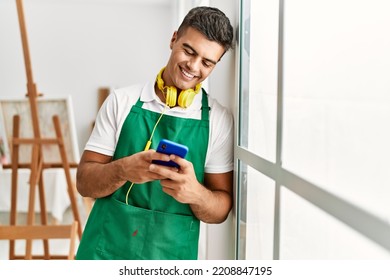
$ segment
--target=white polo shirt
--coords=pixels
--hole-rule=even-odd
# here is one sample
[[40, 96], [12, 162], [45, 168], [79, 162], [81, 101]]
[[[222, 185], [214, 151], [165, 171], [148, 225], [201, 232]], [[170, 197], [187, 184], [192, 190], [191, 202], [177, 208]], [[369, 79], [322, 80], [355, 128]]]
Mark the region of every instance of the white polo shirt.
[[[144, 102], [142, 108], [154, 112], [161, 113], [166, 105], [156, 96], [154, 89], [154, 83], [150, 82], [144, 85], [135, 85], [114, 90], [110, 94], [106, 99], [99, 111], [95, 122], [95, 126], [87, 143], [84, 149], [110, 156], [113, 155], [118, 141], [122, 126], [130, 111], [132, 106], [136, 103], [139, 97]], [[224, 173], [233, 170], [233, 139], [234, 135], [233, 120], [231, 113], [214, 99], [208, 95], [210, 111], [209, 119], [210, 123], [209, 140], [205, 164], [205, 173]], [[166, 108], [164, 114], [181, 118], [201, 119], [202, 93], [196, 95], [193, 102], [189, 107], [185, 109], [178, 106], [171, 108]]]

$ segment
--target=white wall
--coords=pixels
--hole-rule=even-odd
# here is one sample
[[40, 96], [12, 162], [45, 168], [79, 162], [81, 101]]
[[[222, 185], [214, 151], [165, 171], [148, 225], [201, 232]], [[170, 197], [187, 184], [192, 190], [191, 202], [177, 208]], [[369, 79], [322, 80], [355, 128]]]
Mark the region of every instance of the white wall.
[[[143, 82], [154, 76], [160, 67], [164, 66], [169, 54], [169, 41], [174, 29], [172, 20], [174, 11], [172, 7], [173, 1], [163, 0], [27, 0], [23, 1], [34, 80], [39, 91], [47, 97], [72, 95], [79, 148], [82, 151], [90, 133], [91, 125], [97, 113], [98, 87], [117, 87], [124, 86], [137, 82]], [[10, 96], [23, 98], [26, 91], [26, 76], [15, 0], [0, 0], [0, 97]]]

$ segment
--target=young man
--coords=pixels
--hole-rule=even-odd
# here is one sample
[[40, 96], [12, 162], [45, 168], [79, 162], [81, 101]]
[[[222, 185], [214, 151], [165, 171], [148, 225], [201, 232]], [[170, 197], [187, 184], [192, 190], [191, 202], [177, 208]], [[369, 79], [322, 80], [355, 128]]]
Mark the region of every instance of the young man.
[[[233, 122], [231, 114], [201, 88], [201, 84], [211, 73], [224, 54], [232, 47], [233, 29], [228, 18], [219, 9], [208, 7], [196, 7], [189, 12], [178, 29], [173, 35], [170, 42], [171, 54], [167, 64], [157, 75], [156, 80], [142, 86], [136, 85], [116, 90], [107, 98], [99, 112], [94, 129], [82, 155], [77, 173], [77, 188], [81, 195], [96, 198], [93, 208], [87, 222], [77, 253], [77, 259], [196, 259], [198, 254], [199, 220], [208, 223], [221, 223], [227, 218], [232, 206], [233, 134]], [[159, 141], [164, 138], [189, 146], [189, 151], [185, 159], [172, 155], [166, 155], [155, 151]], [[177, 168], [155, 164], [153, 160], [174, 161], [181, 167]]]

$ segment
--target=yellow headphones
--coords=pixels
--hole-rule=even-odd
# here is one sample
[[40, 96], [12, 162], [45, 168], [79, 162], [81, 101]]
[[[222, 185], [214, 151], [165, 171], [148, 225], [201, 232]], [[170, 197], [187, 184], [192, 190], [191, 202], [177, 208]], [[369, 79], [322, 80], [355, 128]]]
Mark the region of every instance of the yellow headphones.
[[176, 99], [178, 103], [178, 105], [183, 108], [186, 108], [191, 105], [196, 94], [198, 94], [201, 88], [201, 84], [200, 83], [195, 86], [195, 90], [191, 88], [191, 89], [182, 90], [179, 96], [178, 101], [177, 98], [177, 91], [176, 87], [172, 86], [164, 86], [164, 82], [162, 78], [162, 74], [165, 68], [166, 67], [163, 67], [158, 74], [156, 80], [158, 88], [164, 93], [165, 93], [166, 103], [169, 107], [172, 107], [176, 105]]

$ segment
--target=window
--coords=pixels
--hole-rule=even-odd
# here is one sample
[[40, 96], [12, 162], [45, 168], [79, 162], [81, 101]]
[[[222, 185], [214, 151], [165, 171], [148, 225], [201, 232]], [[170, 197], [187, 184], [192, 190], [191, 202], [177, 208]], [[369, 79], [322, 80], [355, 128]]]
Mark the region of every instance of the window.
[[390, 133], [387, 128], [390, 120], [390, 84], [387, 77], [390, 64], [390, 36], [385, 36], [390, 20], [386, 12], [390, 7], [390, 2], [380, 0], [368, 1], [322, 1], [300, 0], [295, 1], [241, 0], [240, 31], [240, 88], [236, 155], [237, 179], [237, 242], [236, 255], [238, 259], [326, 259], [355, 258], [390, 258], [390, 167], [387, 161], [390, 156]]

